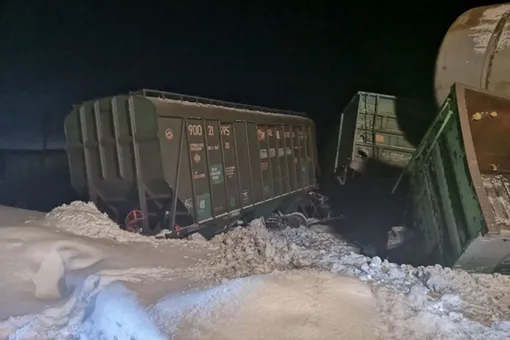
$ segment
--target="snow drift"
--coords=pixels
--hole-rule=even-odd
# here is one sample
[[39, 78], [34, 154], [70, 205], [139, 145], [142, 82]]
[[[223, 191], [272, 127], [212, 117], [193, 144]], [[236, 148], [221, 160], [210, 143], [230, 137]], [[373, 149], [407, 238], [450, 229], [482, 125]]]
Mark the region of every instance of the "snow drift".
[[[0, 276], [2, 291], [0, 298], [0, 339], [106, 339], [211, 339], [360, 339], [505, 339], [510, 338], [510, 306], [509, 278], [498, 275], [473, 275], [439, 266], [415, 268], [357, 254], [356, 249], [323, 227], [310, 229], [304, 228], [271, 231], [266, 229], [262, 220], [255, 220], [248, 228], [239, 228], [209, 241], [163, 241], [152, 239], [144, 241], [117, 228], [101, 229], [112, 222], [91, 205], [76, 203], [68, 207], [61, 207], [44, 217], [19, 225], [20, 212], [5, 226], [0, 228], [0, 254], [5, 260]], [[1, 216], [10, 212], [0, 208], [0, 222], [8, 219]]]
[[141, 306], [134, 293], [118, 283], [105, 283], [98, 277], [89, 277], [66, 302], [37, 314], [10, 319], [0, 324], [0, 334], [11, 340], [38, 339], [42, 340], [59, 339], [139, 340], [188, 339], [220, 340], [239, 339], [251, 340], [271, 338], [285, 340], [314, 339], [348, 339], [375, 339], [374, 318], [375, 303], [369, 288], [358, 280], [326, 273], [308, 272], [291, 272], [239, 279], [206, 290], [170, 295], [151, 307]]

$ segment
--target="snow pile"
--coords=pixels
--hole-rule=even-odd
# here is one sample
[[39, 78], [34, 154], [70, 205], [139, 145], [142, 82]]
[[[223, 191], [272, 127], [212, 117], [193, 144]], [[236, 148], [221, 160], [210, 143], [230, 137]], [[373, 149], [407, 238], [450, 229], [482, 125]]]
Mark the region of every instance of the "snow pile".
[[64, 204], [54, 209], [45, 215], [45, 220], [50, 224], [56, 224], [59, 228], [78, 235], [93, 238], [104, 238], [114, 240], [121, 242], [134, 242], [139, 241], [146, 242], [152, 239], [137, 234], [124, 231], [104, 213], [100, 212], [93, 202], [87, 202], [75, 201], [68, 205]]
[[45, 225], [52, 226], [56, 226], [60, 229], [81, 236], [97, 239], [104, 239], [113, 240], [121, 243], [138, 242], [151, 243], [155, 245], [176, 242], [176, 240], [167, 240], [144, 236], [137, 233], [129, 232], [122, 229], [115, 222], [111, 220], [107, 214], [100, 211], [93, 202], [74, 201], [68, 205], [66, 204], [55, 208], [44, 216], [42, 221]]
[[267, 230], [261, 220], [255, 220], [249, 227], [235, 229], [229, 233], [215, 237], [212, 241], [220, 247], [218, 255], [207, 260], [200, 271], [202, 277], [215, 281], [288, 269], [310, 268], [329, 271], [336, 274], [358, 277], [372, 286], [376, 295], [381, 316], [384, 321], [381, 327], [381, 336], [385, 339], [465, 339], [471, 337], [475, 339], [497, 339], [510, 338], [510, 317], [509, 303], [510, 299], [510, 278], [499, 275], [471, 275], [464, 272], [438, 266], [416, 268], [406, 265], [398, 265], [376, 257], [371, 258], [352, 252], [352, 248], [342, 241], [326, 233], [319, 234], [304, 228], [275, 231]]
[[[68, 205], [64, 204], [55, 208], [44, 216], [43, 218], [35, 221], [50, 227], [56, 226], [59, 229], [80, 236], [96, 239], [103, 239], [125, 243], [136, 242], [141, 243], [148, 243], [157, 246], [161, 246], [166, 245], [173, 246], [201, 248], [213, 248], [213, 245], [205, 240], [201, 235], [197, 234], [190, 238], [194, 242], [183, 242], [182, 240], [174, 239], [157, 238], [153, 236], [146, 236], [121, 229], [119, 225], [110, 219], [108, 215], [100, 211], [93, 202], [74, 201]], [[169, 230], [163, 230], [159, 235], [164, 235]], [[26, 222], [33, 223], [33, 219]]]
[[308, 228], [304, 227], [296, 228], [289, 228], [279, 231], [280, 235], [290, 242], [307, 249], [313, 249], [322, 253], [327, 252], [332, 252], [336, 253], [341, 252], [358, 252], [360, 251], [359, 247], [348, 243], [338, 236], [333, 234], [328, 226], [319, 225], [315, 225]]
[[[494, 303], [490, 296], [497, 296], [503, 300], [510, 300], [508, 288], [510, 281], [508, 277], [485, 275], [471, 275], [462, 271], [453, 270], [439, 266], [414, 268], [413, 266], [392, 264], [375, 257], [365, 262], [360, 258], [356, 273], [363, 280], [370, 282], [374, 288], [383, 324], [383, 339], [398, 339], [402, 338], [413, 339], [503, 339], [510, 338], [510, 311], [507, 303]], [[346, 263], [346, 267], [351, 265]]]
[[210, 269], [205, 272], [201, 270], [197, 272], [201, 275], [210, 275], [206, 279], [216, 281], [221, 281], [226, 279], [268, 273], [277, 270], [296, 269], [317, 266], [322, 267], [327, 264], [328, 255], [332, 252], [339, 254], [347, 254], [354, 249], [345, 242], [328, 233], [318, 233], [304, 227], [294, 229], [288, 228], [281, 231], [273, 231], [267, 230], [262, 219], [256, 219], [247, 227], [238, 227], [228, 233], [216, 236], [210, 241], [220, 249], [215, 255], [206, 261], [205, 266]]

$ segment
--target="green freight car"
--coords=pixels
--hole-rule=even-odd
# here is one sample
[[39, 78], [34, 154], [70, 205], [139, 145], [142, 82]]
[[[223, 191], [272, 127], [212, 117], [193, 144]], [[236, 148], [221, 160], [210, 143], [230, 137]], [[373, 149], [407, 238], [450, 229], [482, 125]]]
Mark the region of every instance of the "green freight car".
[[267, 215], [298, 200], [316, 187], [317, 158], [314, 122], [304, 114], [150, 90], [143, 90], [138, 92], [94, 100], [75, 106], [65, 121], [65, 128], [72, 186], [79, 192], [85, 194], [114, 219], [127, 228], [133, 221], [141, 225], [145, 234], [153, 234], [163, 229], [169, 230], [168, 237], [181, 237], [196, 231], [206, 231], [208, 235], [238, 221]]
[[408, 218], [421, 233], [423, 245], [423, 262], [428, 265], [437, 263], [447, 266], [478, 272], [510, 272], [510, 98], [498, 96], [486, 91], [457, 84], [452, 87], [449, 96], [442, 107], [439, 114], [418, 147], [406, 170], [409, 175], [412, 199], [412, 206]]
[[332, 172], [336, 175], [340, 174], [348, 167], [357, 161], [367, 163], [366, 170], [373, 174], [380, 175], [383, 168], [398, 169], [405, 167], [431, 120], [432, 115], [435, 111], [433, 104], [407, 98], [400, 98], [388, 95], [359, 91], [351, 100], [342, 112], [334, 140], [330, 142], [330, 148], [335, 147], [334, 158], [325, 161], [329, 166], [325, 167], [325, 176], [331, 176]]
[[406, 190], [398, 190], [398, 196], [390, 194], [396, 180], [409, 160], [437, 110], [435, 104], [413, 99], [375, 93], [358, 92], [347, 105], [339, 117], [336, 129], [325, 152], [321, 153], [323, 165], [321, 169], [321, 191], [328, 196], [334, 216], [342, 216], [342, 231], [347, 238], [367, 246], [371, 246], [383, 257], [387, 251], [388, 230], [397, 225], [401, 225], [407, 194]]

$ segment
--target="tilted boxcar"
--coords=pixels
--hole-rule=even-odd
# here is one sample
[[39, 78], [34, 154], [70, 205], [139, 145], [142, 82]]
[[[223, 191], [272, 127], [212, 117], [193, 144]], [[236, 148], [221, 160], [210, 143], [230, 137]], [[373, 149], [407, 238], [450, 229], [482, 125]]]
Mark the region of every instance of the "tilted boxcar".
[[80, 192], [88, 192], [90, 199], [120, 223], [135, 212], [142, 216], [141, 223], [145, 233], [152, 234], [162, 229], [169, 229], [173, 236], [180, 236], [208, 227], [213, 229], [240, 220], [269, 214], [283, 205], [291, 204], [316, 186], [317, 159], [314, 122], [304, 114], [231, 103], [150, 90], [142, 91], [91, 101], [75, 106], [65, 122], [65, 128], [72, 184]]
[[480, 272], [510, 272], [510, 98], [501, 97], [486, 91], [457, 84], [454, 85], [439, 114], [417, 149], [407, 168], [410, 177], [412, 196], [412, 213], [409, 219], [422, 232], [424, 261], [427, 264], [439, 264]]
[[[333, 171], [336, 175], [349, 165], [350, 161], [360, 157], [374, 163], [376, 162], [389, 167], [402, 168], [406, 165], [419, 142], [425, 133], [428, 126], [431, 122], [436, 111], [435, 106], [431, 103], [409, 98], [401, 98], [389, 95], [359, 91], [351, 100], [340, 115], [337, 133], [333, 138], [336, 149], [329, 157], [335, 157], [334, 162], [330, 159], [331, 167], [334, 163]], [[369, 169], [376, 174], [381, 168]]]

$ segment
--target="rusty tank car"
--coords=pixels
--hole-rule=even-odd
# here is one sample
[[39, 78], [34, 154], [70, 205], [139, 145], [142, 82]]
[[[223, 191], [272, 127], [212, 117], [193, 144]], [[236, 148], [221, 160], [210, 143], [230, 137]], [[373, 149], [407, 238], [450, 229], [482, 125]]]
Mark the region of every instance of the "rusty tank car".
[[435, 92], [437, 104], [441, 106], [450, 92], [451, 86], [455, 83], [459, 83], [489, 91], [499, 95], [510, 96], [510, 3], [474, 8], [463, 13], [450, 27], [443, 40], [436, 60], [435, 81]]

